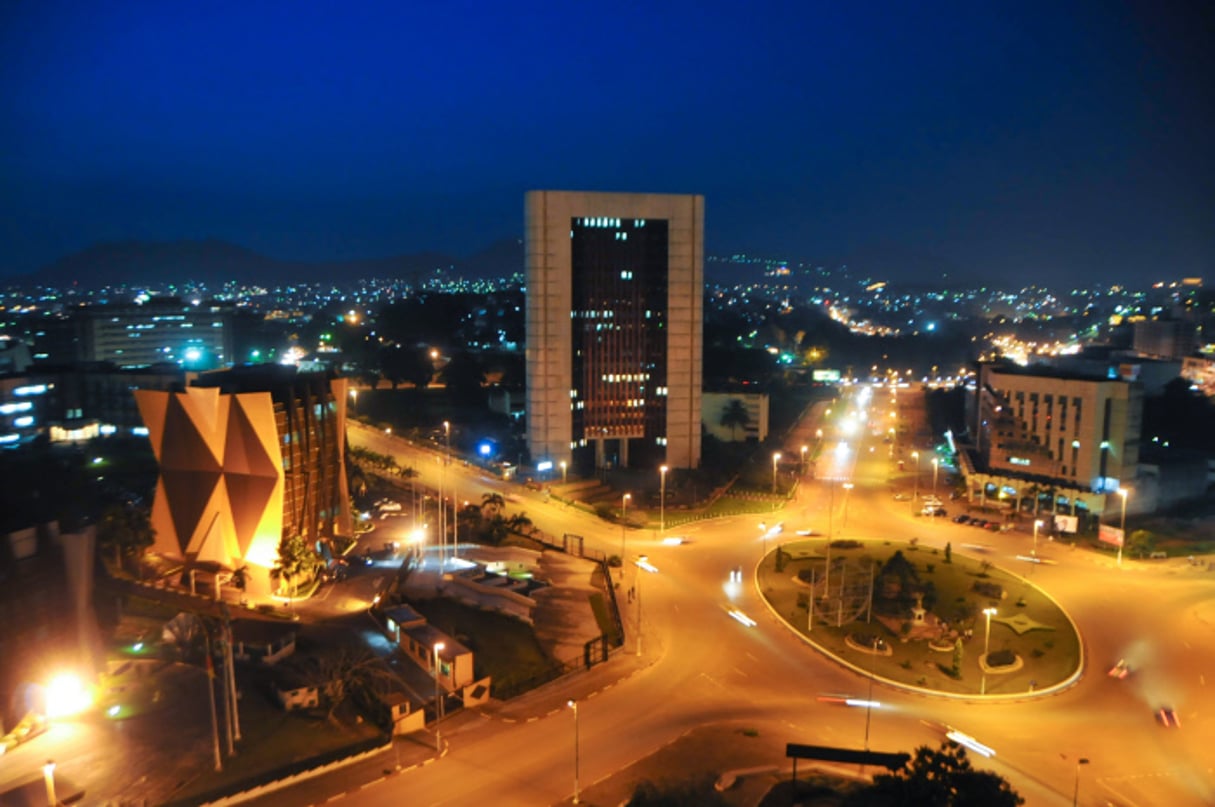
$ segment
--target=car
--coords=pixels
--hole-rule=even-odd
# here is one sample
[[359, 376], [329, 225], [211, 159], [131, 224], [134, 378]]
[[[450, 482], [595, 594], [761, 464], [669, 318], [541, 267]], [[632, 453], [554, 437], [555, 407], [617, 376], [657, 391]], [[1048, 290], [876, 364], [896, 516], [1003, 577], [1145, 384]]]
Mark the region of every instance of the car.
[[797, 536], [813, 536], [818, 535], [817, 531], [808, 528], [806, 529], [801, 529], [796, 531]]
[[894, 494], [894, 501], [909, 501], [912, 497], [908, 494], [904, 493], [898, 493]]
[[944, 508], [938, 505], [927, 505], [922, 509], [921, 514], [925, 516], [937, 517], [946, 516], [947, 512]]
[[995, 532], [999, 532], [1003, 531], [1001, 525], [996, 522], [988, 522], [985, 527], [988, 531]]
[[730, 582], [742, 582], [742, 577], [743, 571], [741, 566], [736, 566], [731, 569], [730, 576]]
[[958, 524], [965, 524], [970, 521], [970, 516], [964, 514], [960, 514], [954, 517], [953, 521]]
[[1125, 679], [1130, 673], [1130, 668], [1125, 659], [1121, 659], [1109, 670], [1108, 675], [1111, 677], [1119, 679]]
[[1180, 728], [1180, 722], [1179, 717], [1173, 708], [1165, 706], [1157, 709], [1156, 716], [1161, 725], [1167, 728]]
[[972, 518], [969, 523], [971, 526], [979, 528], [985, 528], [989, 522], [982, 518]]

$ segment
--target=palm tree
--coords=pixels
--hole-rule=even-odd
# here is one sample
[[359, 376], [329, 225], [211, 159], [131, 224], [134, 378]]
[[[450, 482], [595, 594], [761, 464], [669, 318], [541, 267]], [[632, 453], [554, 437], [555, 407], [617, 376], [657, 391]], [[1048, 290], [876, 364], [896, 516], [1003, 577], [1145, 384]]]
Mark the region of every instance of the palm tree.
[[736, 438], [736, 429], [741, 426], [745, 428], [750, 422], [750, 415], [741, 399], [733, 398], [724, 406], [720, 419], [720, 425], [731, 428], [732, 440]]
[[486, 492], [482, 498], [482, 512], [488, 517], [492, 517], [500, 515], [505, 505], [505, 499], [500, 493], [494, 492]]

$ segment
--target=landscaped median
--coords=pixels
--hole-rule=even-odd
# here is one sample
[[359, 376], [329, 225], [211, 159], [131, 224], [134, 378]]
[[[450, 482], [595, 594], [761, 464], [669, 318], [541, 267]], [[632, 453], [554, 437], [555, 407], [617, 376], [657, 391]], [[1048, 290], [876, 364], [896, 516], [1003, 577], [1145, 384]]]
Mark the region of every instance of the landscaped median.
[[818, 649], [865, 674], [872, 674], [890, 684], [952, 696], [1025, 696], [1055, 690], [1076, 681], [1083, 663], [1079, 634], [1070, 618], [1052, 598], [1023, 578], [994, 567], [990, 562], [902, 542], [836, 540], [829, 545], [824, 539], [787, 543], [765, 555], [757, 571], [757, 582], [770, 609]]

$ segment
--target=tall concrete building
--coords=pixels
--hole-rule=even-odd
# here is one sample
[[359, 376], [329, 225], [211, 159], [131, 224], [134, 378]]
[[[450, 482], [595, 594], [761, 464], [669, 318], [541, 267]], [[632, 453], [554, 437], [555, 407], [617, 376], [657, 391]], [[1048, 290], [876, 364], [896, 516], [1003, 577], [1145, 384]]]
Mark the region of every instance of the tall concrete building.
[[677, 468], [695, 468], [700, 462], [703, 298], [703, 196], [686, 195], [534, 191], [526, 195], [527, 329], [527, 401], [528, 445], [534, 464], [567, 462], [573, 467], [652, 467], [662, 464]]

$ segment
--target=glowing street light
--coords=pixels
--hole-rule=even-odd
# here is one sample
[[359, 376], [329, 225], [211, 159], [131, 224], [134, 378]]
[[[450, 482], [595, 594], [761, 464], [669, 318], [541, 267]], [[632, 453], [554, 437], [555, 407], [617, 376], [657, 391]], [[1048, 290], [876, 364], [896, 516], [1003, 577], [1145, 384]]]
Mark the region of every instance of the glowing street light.
[[1129, 488], [1120, 488], [1117, 492], [1121, 498], [1121, 530], [1122, 534], [1118, 545], [1117, 564], [1121, 567], [1122, 559], [1122, 552], [1125, 541], [1125, 531], [1126, 509], [1127, 500], [1129, 492]]
[[[986, 618], [985, 639], [983, 661], [985, 665], [989, 650], [990, 626], [992, 616], [997, 613], [996, 607], [987, 607], [982, 612]], [[985, 694], [985, 684], [986, 674], [984, 671], [981, 681], [981, 695]]]
[[933, 496], [936, 497], [937, 491], [937, 481], [939, 461], [935, 456], [932, 460], [933, 472]]
[[441, 752], [441, 737], [439, 723], [441, 715], [440, 674], [440, 652], [446, 647], [444, 642], [438, 642], [433, 646], [434, 662], [435, 694], [435, 707], [436, 753]]
[[806, 454], [808, 450], [808, 446], [802, 445], [800, 450], [801, 454], [801, 463], [800, 472], [804, 475], [806, 468]]
[[918, 481], [920, 473], [920, 463], [919, 465], [920, 455], [918, 451], [912, 451], [911, 455], [916, 462], [916, 470], [914, 480], [914, 488], [912, 509], [915, 510], [915, 501], [918, 500]]
[[1034, 520], [1033, 529], [1033, 544], [1032, 555], [1036, 557], [1036, 552], [1038, 540], [1038, 532], [1044, 522], [1040, 519]]
[[669, 468], [667, 465], [661, 465], [660, 469], [660, 536], [665, 530], [665, 481]]
[[621, 552], [620, 556], [621, 562], [621, 577], [623, 582], [626, 552], [627, 508], [631, 497], [631, 493], [623, 493], [622, 498], [621, 537]]
[[777, 491], [777, 469], [778, 463], [782, 456], [781, 452], [774, 452], [772, 456], [772, 491], [775, 495]]
[[50, 807], [59, 804], [56, 795], [54, 779], [54, 772], [56, 765], [53, 760], [48, 760], [42, 767], [47, 803]]
[[580, 792], [579, 791], [579, 733], [578, 704], [576, 700], [571, 699], [567, 701], [567, 706], [573, 710], [574, 718], [574, 790], [573, 803], [579, 803]]
[[562, 484], [564, 485], [567, 480], [567, 462], [563, 460], [559, 462], [559, 465], [562, 476]]

